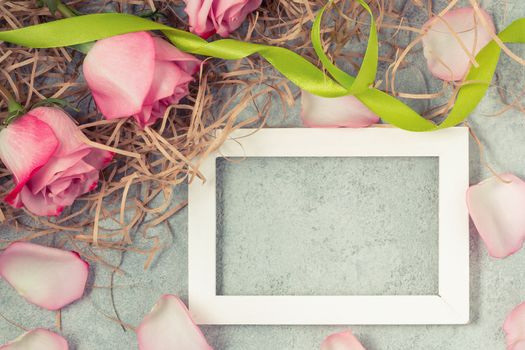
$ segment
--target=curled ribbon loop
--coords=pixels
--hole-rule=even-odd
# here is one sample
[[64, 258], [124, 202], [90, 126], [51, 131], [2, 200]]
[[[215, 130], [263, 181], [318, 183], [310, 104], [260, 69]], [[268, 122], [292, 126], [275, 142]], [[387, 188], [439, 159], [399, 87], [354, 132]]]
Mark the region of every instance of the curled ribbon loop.
[[311, 33], [311, 38], [314, 49], [324, 67], [332, 76], [340, 84], [347, 89], [348, 93], [354, 95], [358, 93], [363, 92], [369, 88], [374, 82], [376, 77], [378, 58], [378, 46], [377, 31], [374, 18], [370, 7], [362, 0], [357, 0], [360, 5], [370, 14], [371, 20], [370, 32], [367, 47], [361, 68], [355, 78], [349, 75], [334, 65], [324, 52], [321, 41], [321, 22], [326, 6], [321, 9], [314, 21]]
[[[311, 34], [314, 48], [323, 65], [334, 79], [330, 78], [321, 70], [301, 56], [290, 50], [284, 48], [226, 39], [208, 42], [196, 35], [136, 16], [117, 13], [93, 14], [69, 18], [9, 31], [0, 32], [0, 40], [32, 48], [49, 48], [71, 46], [87, 43], [113, 36], [132, 32], [160, 30], [178, 49], [189, 53], [229, 60], [241, 59], [258, 53], [288, 79], [300, 88], [318, 96], [332, 98], [351, 94], [355, 96], [384, 121], [403, 129], [414, 131], [430, 131], [457, 125], [467, 118], [483, 97], [490, 84], [502, 49], [493, 40], [481, 50], [476, 57], [479, 67], [471, 67], [465, 80], [476, 82], [463, 85], [458, 93], [455, 104], [447, 118], [438, 125], [420, 115], [408, 106], [390, 95], [372, 87], [376, 75], [378, 54], [378, 43], [376, 26], [371, 10], [363, 0], [357, 0], [371, 16], [370, 34], [367, 48], [362, 65], [357, 77], [352, 77], [334, 65], [323, 51], [321, 40], [321, 18], [325, 8], [320, 11], [315, 20]], [[497, 35], [504, 43], [525, 43], [525, 17], [512, 23]]]

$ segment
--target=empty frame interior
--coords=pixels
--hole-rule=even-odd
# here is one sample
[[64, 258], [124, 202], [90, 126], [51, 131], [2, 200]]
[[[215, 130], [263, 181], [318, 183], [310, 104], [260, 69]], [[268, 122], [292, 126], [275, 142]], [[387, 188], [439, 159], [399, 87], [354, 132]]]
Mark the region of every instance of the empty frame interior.
[[217, 295], [438, 295], [438, 247], [439, 157], [268, 157], [228, 158], [218, 157], [216, 163], [217, 222], [216, 251]]

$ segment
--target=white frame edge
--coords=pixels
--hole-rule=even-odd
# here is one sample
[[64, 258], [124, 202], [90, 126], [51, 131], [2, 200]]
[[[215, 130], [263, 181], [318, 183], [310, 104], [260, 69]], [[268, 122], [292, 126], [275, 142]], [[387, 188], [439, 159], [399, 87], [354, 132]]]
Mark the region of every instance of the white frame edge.
[[[188, 260], [189, 286], [189, 307], [197, 324], [419, 324], [467, 324], [469, 319], [469, 243], [468, 214], [465, 199], [469, 176], [468, 159], [468, 128], [458, 127], [426, 133], [415, 133], [393, 128], [376, 128], [361, 129], [312, 129], [302, 128], [253, 130], [241, 129], [233, 132], [219, 150], [202, 160], [200, 170], [207, 180], [203, 183], [197, 179], [189, 185]], [[215, 177], [217, 157], [245, 157], [318, 157], [387, 156], [439, 157], [439, 295], [389, 296], [216, 296], [216, 186]]]

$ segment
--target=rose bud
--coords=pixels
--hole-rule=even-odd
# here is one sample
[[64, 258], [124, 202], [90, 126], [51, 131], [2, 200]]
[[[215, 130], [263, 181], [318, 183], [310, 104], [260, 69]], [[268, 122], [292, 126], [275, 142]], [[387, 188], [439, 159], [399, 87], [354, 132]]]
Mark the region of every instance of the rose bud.
[[142, 128], [151, 125], [161, 118], [169, 105], [176, 104], [189, 93], [188, 84], [193, 80], [192, 75], [196, 73], [199, 69], [201, 61], [191, 55], [182, 52], [166, 41], [160, 38], [151, 36], [148, 32], [136, 32], [110, 37], [96, 42], [87, 55], [84, 61], [83, 70], [85, 78], [100, 111], [106, 119], [124, 118], [133, 116]]
[[230, 33], [238, 28], [243, 23], [247, 16], [261, 5], [262, 0], [184, 0], [186, 7], [185, 11], [189, 16], [190, 31], [206, 39], [210, 36], [216, 33], [223, 37], [227, 37]]
[[44, 107], [39, 107], [18, 118], [0, 132], [0, 158], [4, 164], [13, 174], [16, 187], [4, 198], [6, 202], [17, 208], [24, 207], [35, 215], [44, 216], [58, 216], [66, 206], [70, 206], [77, 197], [92, 190], [97, 186], [99, 178], [99, 171], [111, 161], [113, 154], [87, 145], [82, 141], [85, 137], [67, 114], [58, 108]]

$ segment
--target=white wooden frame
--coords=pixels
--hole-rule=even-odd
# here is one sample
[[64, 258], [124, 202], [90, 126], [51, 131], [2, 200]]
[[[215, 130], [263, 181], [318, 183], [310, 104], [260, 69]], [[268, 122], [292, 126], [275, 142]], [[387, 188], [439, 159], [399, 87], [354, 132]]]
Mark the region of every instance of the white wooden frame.
[[[469, 176], [468, 163], [468, 133], [466, 128], [458, 127], [427, 133], [413, 133], [394, 128], [376, 128], [361, 129], [263, 129], [258, 131], [243, 129], [235, 131], [218, 151], [203, 159], [200, 169], [207, 181], [194, 180], [189, 186], [189, 302], [190, 310], [198, 324], [466, 324], [469, 319], [469, 241], [468, 216], [465, 199]], [[216, 157], [251, 157], [344, 157], [363, 156], [378, 157], [399, 156], [422, 157], [432, 156], [439, 157], [439, 295], [388, 296], [216, 296]]]

